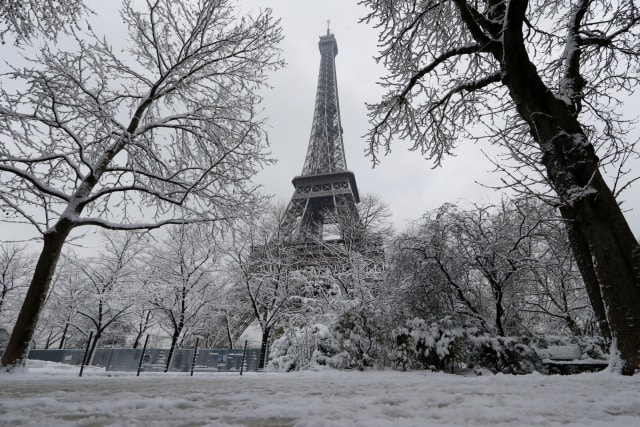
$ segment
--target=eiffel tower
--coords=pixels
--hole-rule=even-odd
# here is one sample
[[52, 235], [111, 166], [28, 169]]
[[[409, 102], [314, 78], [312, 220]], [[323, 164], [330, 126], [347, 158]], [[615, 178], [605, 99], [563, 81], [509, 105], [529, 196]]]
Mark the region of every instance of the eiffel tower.
[[327, 35], [320, 36], [319, 49], [321, 57], [314, 113], [310, 138], [306, 156], [301, 175], [293, 177], [292, 183], [295, 189], [284, 216], [280, 229], [287, 240], [292, 243], [322, 242], [336, 236], [335, 222], [337, 218], [348, 219], [352, 224], [359, 223], [356, 205], [360, 200], [354, 173], [347, 169], [343, 142], [336, 75], [335, 58], [338, 52], [337, 41], [328, 28]]

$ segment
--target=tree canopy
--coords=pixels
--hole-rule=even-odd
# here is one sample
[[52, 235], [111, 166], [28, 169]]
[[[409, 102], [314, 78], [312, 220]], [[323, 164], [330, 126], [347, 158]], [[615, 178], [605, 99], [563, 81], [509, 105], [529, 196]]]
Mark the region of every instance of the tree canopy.
[[393, 140], [404, 139], [437, 165], [464, 140], [488, 140], [506, 147], [508, 157], [495, 162], [507, 175], [506, 184], [517, 190], [532, 193], [559, 208], [565, 222], [573, 251], [602, 327], [608, 323], [614, 345], [612, 354], [621, 354], [617, 369], [631, 375], [640, 364], [640, 248], [616, 200], [616, 187], [612, 190], [602, 174], [602, 167], [614, 164], [618, 166], [635, 153], [635, 140], [627, 140], [630, 122], [620, 110], [621, 98], [638, 90], [640, 59], [640, 12], [635, 2], [630, 0], [616, 2], [591, 0], [567, 1], [534, 0], [436, 1], [394, 1], [362, 0], [371, 11], [364, 19], [380, 30], [380, 57], [389, 72], [381, 82], [388, 90], [381, 101], [370, 106], [369, 153], [376, 162], [379, 150], [388, 151]]

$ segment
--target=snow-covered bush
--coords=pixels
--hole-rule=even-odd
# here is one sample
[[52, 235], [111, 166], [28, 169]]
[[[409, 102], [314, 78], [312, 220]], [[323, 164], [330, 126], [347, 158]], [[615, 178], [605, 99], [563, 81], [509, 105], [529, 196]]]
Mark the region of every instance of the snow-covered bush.
[[391, 352], [392, 347], [385, 323], [382, 317], [370, 310], [361, 308], [354, 308], [344, 312], [328, 325], [319, 323], [304, 327], [294, 327], [287, 329], [285, 333], [273, 342], [270, 351], [269, 369], [280, 371], [288, 371], [312, 368], [316, 366], [326, 366], [338, 369], [344, 369], [372, 367], [383, 367], [389, 363], [388, 356]]
[[339, 353], [332, 357], [328, 364], [337, 368], [354, 368], [375, 367], [382, 368], [388, 363], [389, 335], [387, 331], [387, 325], [382, 316], [366, 308], [348, 310], [338, 317], [332, 328], [332, 333], [334, 340], [334, 345], [339, 349]]
[[610, 350], [610, 344], [603, 337], [597, 336], [592, 337], [586, 336], [577, 337], [578, 344], [580, 347], [582, 354], [582, 359], [590, 358], [593, 359], [607, 360], [609, 358]]
[[493, 337], [486, 335], [468, 336], [468, 357], [466, 361], [468, 366], [472, 368], [476, 366], [488, 369], [495, 373], [528, 374], [541, 369], [541, 359], [534, 350], [526, 343], [529, 339], [518, 337]]
[[440, 320], [428, 322], [422, 319], [416, 318], [407, 323], [407, 328], [396, 329], [395, 338], [395, 366], [402, 369], [413, 368], [444, 370], [453, 370], [457, 368], [485, 368], [495, 372], [519, 374], [531, 373], [540, 366], [540, 359], [536, 353], [528, 344], [528, 338], [510, 337], [494, 337], [480, 331], [476, 328], [461, 325], [448, 316]]
[[414, 363], [405, 363], [408, 365], [419, 368], [443, 370], [447, 368], [453, 369], [458, 364], [464, 361], [465, 345], [466, 336], [470, 330], [475, 331], [475, 328], [464, 328], [455, 325], [451, 318], [447, 317], [439, 321], [429, 322], [422, 319], [416, 318], [408, 322], [408, 333], [412, 338], [404, 340], [414, 343], [414, 353], [404, 351], [407, 356], [414, 355]]
[[416, 357], [415, 341], [407, 328], [394, 329], [393, 333], [395, 341], [394, 358], [393, 358], [395, 367], [405, 371], [408, 369], [413, 368]]
[[336, 349], [333, 346], [331, 333], [329, 327], [323, 324], [318, 323], [307, 327], [296, 327], [288, 329], [284, 334], [273, 342], [270, 351], [270, 361], [268, 367], [272, 370], [288, 372], [295, 370], [306, 369], [310, 367], [327, 364], [327, 359], [337, 353]]

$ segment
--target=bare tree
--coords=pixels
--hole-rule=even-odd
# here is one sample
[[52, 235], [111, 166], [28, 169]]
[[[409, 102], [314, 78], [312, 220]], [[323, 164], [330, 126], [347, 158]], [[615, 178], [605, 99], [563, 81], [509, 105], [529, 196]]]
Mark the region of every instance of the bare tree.
[[11, 221], [31, 223], [42, 235], [43, 246], [28, 293], [1, 362], [3, 366], [14, 366], [24, 357], [61, 250], [70, 232], [76, 227], [95, 226], [111, 229], [152, 229], [166, 224], [224, 220], [241, 215], [258, 195], [249, 180], [260, 166], [268, 161], [261, 121], [256, 117], [257, 92], [264, 84], [266, 73], [283, 65], [275, 47], [282, 37], [278, 22], [267, 9], [252, 16], [237, 17], [230, 0], [202, 0], [180, 3], [169, 0], [147, 0], [139, 11], [140, 2], [125, 0], [121, 15], [128, 28], [130, 44], [121, 56], [104, 39], [90, 32], [86, 35], [73, 34], [77, 50], [68, 53], [45, 46], [29, 66], [4, 73], [23, 85], [14, 90], [0, 88], [0, 209], [13, 213]]
[[299, 277], [297, 273], [300, 260], [296, 248], [288, 243], [280, 226], [284, 216], [284, 208], [275, 207], [265, 212], [258, 212], [237, 227], [234, 240], [227, 252], [229, 276], [237, 288], [243, 289], [242, 294], [246, 305], [257, 321], [262, 332], [259, 368], [263, 368], [269, 339], [274, 327], [298, 311], [301, 294]]
[[55, 39], [59, 31], [67, 31], [76, 26], [80, 18], [89, 11], [83, 0], [3, 0], [0, 4], [0, 42], [5, 43], [5, 36], [10, 33], [15, 39], [16, 44], [30, 41], [34, 37], [39, 35]]
[[541, 234], [544, 241], [535, 255], [535, 261], [529, 264], [532, 285], [526, 292], [527, 300], [521, 311], [534, 314], [534, 318], [528, 321], [543, 326], [546, 331], [553, 332], [557, 330], [570, 333], [577, 336], [586, 334], [590, 331], [601, 333], [607, 340], [608, 329], [602, 331], [592, 325], [594, 321], [593, 314], [583, 281], [568, 243], [568, 238], [563, 224], [559, 221], [547, 221]]
[[165, 371], [168, 370], [176, 347], [190, 329], [197, 325], [212, 307], [213, 302], [218, 299], [221, 289], [216, 286], [213, 274], [219, 253], [210, 233], [205, 233], [203, 227], [182, 225], [170, 227], [167, 236], [149, 252], [147, 263], [153, 272], [152, 285], [150, 292], [150, 305], [159, 315], [158, 325], [170, 334], [171, 342]]
[[204, 345], [208, 348], [224, 347], [232, 349], [242, 334], [251, 322], [255, 320], [254, 314], [249, 308], [244, 288], [237, 286], [229, 282], [229, 278], [217, 274], [216, 279], [223, 290], [220, 296], [207, 314], [197, 325], [194, 333], [204, 338]]
[[379, 196], [370, 193], [366, 193], [361, 198], [360, 203], [356, 206], [358, 211], [358, 217], [365, 234], [372, 237], [389, 237], [393, 230], [391, 222], [391, 211], [387, 203], [381, 200]]
[[[507, 168], [506, 160], [499, 164], [513, 179], [510, 184], [523, 191], [533, 191], [559, 207], [566, 222], [572, 249], [602, 327], [608, 322], [612, 338], [612, 368], [630, 376], [640, 365], [640, 248], [600, 170], [603, 165], [619, 163], [635, 153], [635, 141], [625, 140], [630, 124], [619, 111], [621, 95], [634, 93], [640, 81], [636, 72], [640, 58], [640, 12], [634, 0], [606, 1], [582, 0], [574, 2], [506, 0], [464, 1], [410, 1], [402, 2], [362, 0], [372, 10], [364, 20], [374, 22], [381, 32], [381, 59], [391, 72], [381, 83], [389, 89], [382, 101], [371, 107], [370, 153], [375, 157], [381, 146], [388, 150], [392, 138], [411, 139], [414, 148], [439, 164], [443, 156], [452, 152], [460, 137], [476, 140], [488, 137], [506, 147], [515, 166], [528, 166], [520, 171]], [[556, 193], [554, 197], [540, 193], [528, 178], [536, 175]]]
[[18, 301], [28, 286], [28, 282], [27, 277], [30, 273], [30, 261], [26, 247], [12, 243], [6, 242], [0, 242], [0, 314], [1, 324], [9, 321], [8, 307], [9, 303]]
[[[137, 295], [134, 296], [133, 307], [127, 317], [131, 330], [135, 333], [132, 348], [136, 349], [140, 346], [141, 340], [144, 334], [154, 327], [156, 323], [156, 316], [150, 301], [147, 299], [148, 293], [148, 286], [151, 285], [153, 278], [145, 278], [138, 281]], [[143, 272], [146, 270], [142, 269], [140, 270]]]
[[87, 361], [91, 360], [98, 343], [108, 329], [120, 324], [134, 304], [133, 297], [134, 286], [137, 281], [137, 272], [139, 268], [137, 257], [142, 250], [141, 235], [131, 232], [125, 233], [105, 233], [104, 237], [106, 241], [105, 250], [100, 256], [79, 259], [74, 263], [84, 276], [85, 285], [78, 306], [77, 313], [88, 320], [95, 333], [90, 346]]
[[78, 332], [85, 340], [88, 335], [88, 331], [91, 327], [87, 323], [85, 326], [86, 319], [78, 314], [78, 308], [86, 294], [86, 279], [84, 274], [78, 266], [78, 255], [71, 252], [62, 255], [56, 273], [53, 278], [43, 309], [41, 313], [33, 341], [47, 348], [57, 343], [57, 347], [61, 349], [78, 342]]
[[340, 239], [336, 241], [318, 241], [313, 243], [323, 249], [316, 254], [315, 271], [306, 270], [304, 274], [309, 279], [314, 279], [310, 273], [315, 273], [315, 284], [310, 285], [318, 292], [322, 287], [317, 284], [324, 282], [325, 286], [335, 283], [339, 291], [338, 295], [325, 295], [325, 301], [320, 301], [330, 311], [335, 309], [330, 302], [348, 302], [351, 306], [355, 300], [371, 308], [380, 294], [385, 261], [384, 252], [385, 242], [389, 240], [393, 231], [390, 220], [391, 214], [389, 207], [374, 194], [364, 194], [357, 206], [357, 215], [340, 215], [334, 211], [325, 213], [325, 223], [335, 224]]
[[521, 315], [533, 282], [531, 275], [532, 263], [538, 268], [545, 269], [541, 261], [536, 261], [537, 251], [542, 251], [544, 227], [548, 217], [533, 210], [531, 206], [532, 201], [524, 199], [511, 202], [504, 201], [499, 205], [475, 205], [472, 209], [463, 210], [449, 204], [426, 214], [414, 229], [396, 239], [391, 271], [398, 276], [400, 295], [406, 302], [411, 296], [418, 301], [411, 302], [421, 315], [439, 318], [452, 314], [474, 323], [487, 331], [500, 336], [521, 334], [527, 327]]

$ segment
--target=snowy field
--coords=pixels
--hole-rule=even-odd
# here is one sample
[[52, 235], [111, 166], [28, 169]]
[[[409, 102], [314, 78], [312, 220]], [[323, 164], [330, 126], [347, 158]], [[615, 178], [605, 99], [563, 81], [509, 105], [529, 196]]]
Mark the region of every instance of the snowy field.
[[29, 368], [27, 372], [0, 375], [0, 426], [315, 426], [634, 426], [640, 426], [640, 376], [622, 377], [605, 372], [572, 376], [515, 376], [505, 375], [470, 377], [427, 372], [367, 371], [330, 371], [287, 373], [247, 373], [241, 377], [236, 373], [195, 374], [193, 378], [183, 373], [144, 373], [139, 377], [129, 373], [112, 376], [94, 369], [87, 370], [82, 378], [77, 376], [78, 370], [54, 365]]

